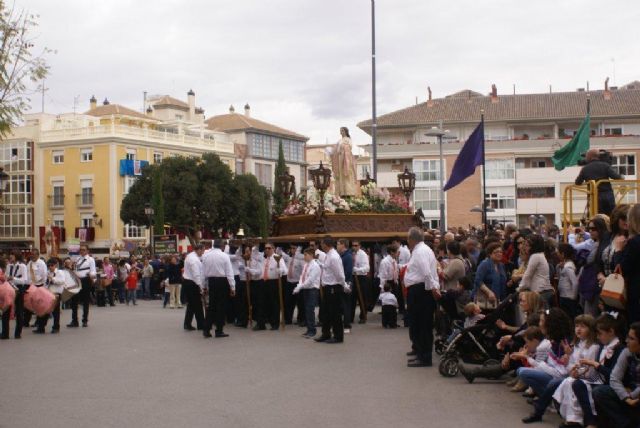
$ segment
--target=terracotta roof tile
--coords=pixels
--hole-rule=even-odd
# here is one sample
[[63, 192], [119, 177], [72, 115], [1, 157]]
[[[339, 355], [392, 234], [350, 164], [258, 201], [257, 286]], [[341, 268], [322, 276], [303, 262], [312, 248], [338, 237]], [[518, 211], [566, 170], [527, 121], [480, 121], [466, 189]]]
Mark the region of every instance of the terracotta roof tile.
[[308, 141], [308, 137], [251, 117], [237, 113], [230, 113], [211, 117], [205, 121], [209, 129], [227, 132], [234, 131], [260, 131], [300, 140]]
[[113, 116], [127, 116], [154, 121], [159, 121], [141, 113], [118, 104], [109, 104], [107, 105], [101, 105], [89, 110], [85, 114], [98, 117], [115, 115]]
[[[491, 96], [477, 96], [471, 92], [461, 91], [453, 96], [437, 99], [379, 116], [377, 120], [377, 128], [425, 125], [437, 124], [441, 120], [448, 123], [474, 123], [479, 121], [482, 108], [484, 109], [485, 121], [532, 121], [566, 119], [583, 119], [586, 113], [587, 92], [570, 92], [512, 95], [499, 95], [495, 101]], [[640, 88], [635, 90], [590, 91], [592, 117], [597, 118], [633, 116], [640, 116]], [[368, 131], [371, 127], [371, 120], [359, 122], [358, 127]], [[466, 97], [461, 95], [467, 93]]]
[[164, 95], [156, 98], [149, 99], [149, 103], [155, 106], [172, 106], [179, 107], [183, 109], [185, 108], [188, 109], [189, 107], [188, 103], [185, 102], [172, 97], [168, 95]]

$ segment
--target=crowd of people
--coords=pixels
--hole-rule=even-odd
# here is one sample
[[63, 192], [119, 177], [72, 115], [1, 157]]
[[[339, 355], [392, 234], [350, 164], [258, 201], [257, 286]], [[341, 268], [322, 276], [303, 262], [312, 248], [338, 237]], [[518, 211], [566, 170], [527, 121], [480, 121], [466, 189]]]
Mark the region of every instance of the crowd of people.
[[[90, 305], [137, 304], [137, 299], [160, 299], [168, 309], [185, 307], [184, 330], [200, 330], [204, 337], [227, 337], [226, 324], [259, 331], [297, 324], [305, 329], [302, 337], [329, 344], [341, 344], [356, 325], [368, 322], [378, 303], [381, 307], [381, 323], [384, 328], [408, 327], [411, 349], [407, 352], [409, 368], [433, 366], [434, 334], [449, 341], [461, 331], [486, 322], [497, 332], [495, 346], [503, 361], [488, 360], [483, 365], [470, 365], [461, 354], [459, 369], [468, 381], [512, 375], [511, 390], [525, 393], [534, 409], [522, 422], [539, 422], [552, 402], [566, 425], [628, 427], [640, 423], [640, 262], [640, 205], [618, 205], [609, 216], [599, 214], [585, 223], [586, 228], [571, 228], [564, 238], [556, 226], [519, 228], [510, 224], [487, 231], [452, 229], [443, 234], [414, 227], [387, 245], [361, 246], [361, 242], [327, 237], [317, 241], [280, 246], [267, 242], [213, 240], [210, 249], [198, 243], [189, 254], [150, 259], [94, 260], [83, 245], [77, 260], [43, 260], [35, 250], [25, 264], [19, 252], [0, 262], [4, 278], [17, 290], [12, 310], [3, 311], [1, 339], [8, 339], [10, 318], [15, 318], [14, 337], [19, 338], [23, 327], [30, 325], [32, 315], [22, 305], [26, 286], [46, 287], [57, 297], [53, 313], [36, 318], [34, 333], [43, 334], [49, 318], [53, 318], [52, 334], [60, 330], [60, 297], [71, 281], [80, 290], [66, 303], [71, 309], [69, 328], [79, 327], [78, 308], [82, 303], [82, 327], [88, 326]], [[601, 294], [607, 279], [620, 274], [626, 283], [626, 298], [618, 300], [624, 307], [611, 308]], [[508, 306], [510, 295], [517, 304]]]

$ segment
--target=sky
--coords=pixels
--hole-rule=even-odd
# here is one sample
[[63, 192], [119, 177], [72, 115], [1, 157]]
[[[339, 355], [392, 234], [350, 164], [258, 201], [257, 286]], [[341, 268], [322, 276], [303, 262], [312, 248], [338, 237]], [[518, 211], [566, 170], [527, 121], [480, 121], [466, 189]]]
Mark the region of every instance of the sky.
[[[339, 126], [347, 126], [356, 145], [368, 144], [371, 137], [356, 128], [356, 124], [371, 117], [371, 0], [15, 0], [16, 6], [39, 15], [39, 27], [34, 31], [36, 50], [45, 46], [57, 52], [46, 56], [51, 69], [46, 81], [45, 112], [87, 111], [91, 95], [141, 111], [144, 90], [151, 94], [169, 94], [185, 101], [189, 88], [196, 92], [196, 104], [204, 108], [206, 117], [226, 113], [231, 104], [239, 111], [249, 102], [252, 116], [311, 137], [310, 144], [339, 141]], [[538, 0], [534, 2], [507, 0], [376, 0], [377, 90], [378, 115], [426, 101], [428, 85], [436, 99], [466, 88], [487, 94], [494, 82], [501, 93], [529, 93], [553, 91], [572, 91], [589, 83], [592, 89], [601, 89], [607, 76], [612, 87], [640, 79], [640, 3], [636, 0]], [[32, 97], [32, 113], [41, 111], [41, 96]]]

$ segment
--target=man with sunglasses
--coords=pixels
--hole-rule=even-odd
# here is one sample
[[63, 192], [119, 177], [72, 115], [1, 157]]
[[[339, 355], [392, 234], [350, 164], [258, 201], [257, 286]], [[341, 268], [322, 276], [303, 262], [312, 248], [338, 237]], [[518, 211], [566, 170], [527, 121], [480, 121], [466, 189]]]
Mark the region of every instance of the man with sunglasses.
[[[353, 264], [353, 285], [358, 284], [362, 294], [363, 304], [366, 309], [372, 303], [371, 288], [369, 284], [369, 278], [370, 266], [369, 255], [362, 249], [359, 241], [353, 241], [352, 244], [354, 263]], [[350, 320], [352, 324], [355, 317], [355, 310], [358, 303], [359, 296], [357, 294], [352, 297], [350, 312]], [[359, 319], [359, 324], [364, 324], [366, 321], [366, 313], [361, 311], [360, 310]]]
[[350, 291], [349, 287], [346, 283], [342, 260], [335, 248], [336, 244], [334, 239], [330, 237], [325, 237], [322, 241], [322, 248], [326, 255], [321, 276], [321, 286], [323, 291], [321, 304], [322, 324], [322, 335], [314, 340], [317, 342], [323, 342], [332, 344], [344, 342], [344, 334], [342, 318], [342, 296], [345, 291]]
[[258, 319], [258, 325], [264, 325], [264, 318], [271, 326], [271, 330], [278, 330], [280, 323], [280, 305], [278, 284], [278, 280], [288, 272], [282, 257], [276, 260], [275, 251], [275, 246], [271, 243], [267, 243], [264, 248], [264, 262], [262, 268], [263, 292], [258, 295], [259, 299], [256, 302], [258, 312], [263, 317], [262, 322]]

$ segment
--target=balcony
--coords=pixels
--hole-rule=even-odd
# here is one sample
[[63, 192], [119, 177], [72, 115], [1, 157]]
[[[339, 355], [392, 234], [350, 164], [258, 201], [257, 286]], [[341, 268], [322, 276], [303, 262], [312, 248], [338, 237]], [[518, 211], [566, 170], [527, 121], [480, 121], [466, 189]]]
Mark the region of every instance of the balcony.
[[64, 207], [64, 202], [65, 196], [60, 194], [52, 194], [54, 195], [49, 195], [47, 196], [48, 200], [48, 206], [50, 210], [63, 209]]
[[85, 193], [81, 194], [76, 194], [76, 204], [78, 208], [93, 208], [94, 204], [94, 194], [92, 193]]

